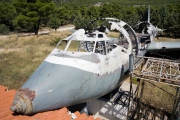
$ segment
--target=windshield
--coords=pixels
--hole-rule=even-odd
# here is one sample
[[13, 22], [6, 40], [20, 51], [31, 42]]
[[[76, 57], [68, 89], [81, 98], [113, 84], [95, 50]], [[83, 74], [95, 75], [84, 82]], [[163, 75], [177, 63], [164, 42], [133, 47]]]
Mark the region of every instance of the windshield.
[[70, 41], [65, 40], [61, 40], [56, 47], [57, 48], [64, 51], [77, 52], [88, 52], [99, 53], [103, 55], [106, 55], [107, 51], [107, 46], [106, 48], [107, 44], [106, 46], [107, 43], [104, 41], [85, 41], [69, 40]]
[[[109, 37], [106, 39], [108, 40], [100, 39], [103, 38], [103, 34], [99, 33], [96, 35], [97, 34], [88, 34], [86, 40], [82, 39], [83, 40], [65, 40], [61, 40], [56, 47], [57, 48], [63, 51], [76, 52], [89, 52], [98, 53], [104, 55], [108, 54], [109, 53], [118, 46], [120, 46], [124, 48], [124, 50], [128, 49], [128, 46], [129, 44], [127, 40], [122, 33], [117, 31], [113, 31], [108, 34]], [[97, 36], [97, 38], [93, 39], [87, 39], [90, 37], [95, 37]]]
[[69, 41], [65, 40], [61, 40], [56, 47], [57, 48], [61, 50], [67, 51], [78, 52], [93, 52], [94, 50], [95, 45], [95, 41], [84, 41], [70, 40]]

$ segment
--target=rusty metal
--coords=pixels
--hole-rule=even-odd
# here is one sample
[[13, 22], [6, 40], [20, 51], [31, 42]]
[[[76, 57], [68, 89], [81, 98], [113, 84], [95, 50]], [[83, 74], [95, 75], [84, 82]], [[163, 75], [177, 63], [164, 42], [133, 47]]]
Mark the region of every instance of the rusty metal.
[[23, 89], [21, 89], [16, 93], [14, 102], [13, 103], [11, 107], [10, 106], [11, 111], [15, 112], [16, 113], [28, 114], [32, 114], [33, 113], [33, 109], [32, 102], [35, 97], [35, 91], [30, 90], [27, 88]]
[[[123, 36], [120, 38], [111, 38], [106, 36], [105, 32], [95, 31], [89, 31], [89, 33], [84, 29], [80, 29], [69, 36], [63, 40], [69, 41], [65, 46], [63, 43], [62, 47], [58, 42], [59, 47], [58, 45], [41, 64], [22, 87], [23, 88], [30, 88], [28, 89], [20, 89], [15, 98], [15, 100], [11, 108], [12, 111], [22, 114], [31, 114], [51, 110], [57, 109], [63, 107], [85, 102], [90, 100], [101, 96], [108, 93], [114, 89], [117, 88], [127, 75], [129, 68], [129, 55], [133, 53], [138, 54], [139, 48], [139, 41], [133, 29], [129, 25], [122, 21], [116, 22], [114, 18], [107, 18], [108, 23], [111, 27], [111, 31], [118, 30], [118, 36]], [[116, 44], [121, 42], [122, 40], [124, 44]], [[141, 54], [145, 54], [143, 50]]]
[[136, 63], [138, 64], [135, 64], [135, 68], [133, 74], [134, 77], [146, 80], [157, 81], [155, 82], [160, 82], [180, 87], [180, 63], [179, 61], [164, 59], [149, 57], [140, 57], [136, 56], [136, 58], [140, 58], [139, 61], [141, 61]]
[[18, 90], [24, 92], [24, 94], [31, 100], [32, 102], [35, 97], [35, 91], [30, 90], [27, 88], [23, 89]]

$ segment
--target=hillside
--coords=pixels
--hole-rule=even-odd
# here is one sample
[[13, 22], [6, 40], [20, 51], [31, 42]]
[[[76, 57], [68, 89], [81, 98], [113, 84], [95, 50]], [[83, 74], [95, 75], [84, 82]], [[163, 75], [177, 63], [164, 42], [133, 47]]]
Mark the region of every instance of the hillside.
[[[126, 5], [144, 5], [148, 4], [155, 5], [170, 4], [173, 4], [180, 3], [180, 1], [178, 0], [109, 0], [111, 1], [107, 0], [53, 0], [54, 3], [58, 5], [66, 3], [70, 3], [80, 5], [87, 5], [99, 3], [114, 3]], [[15, 0], [0, 0], [0, 2], [8, 2], [10, 3], [14, 1]], [[27, 0], [23, 0], [25, 1]]]
[[[86, 27], [87, 23], [88, 23], [94, 19], [99, 18], [111, 17], [120, 19], [128, 23], [129, 25], [134, 26], [140, 21], [147, 21], [147, 4], [151, 4], [151, 23], [154, 25], [166, 30], [164, 35], [167, 37], [171, 37], [178, 38], [180, 37], [179, 33], [180, 29], [180, 16], [180, 0], [163, 0], [165, 1], [159, 0], [156, 1], [154, 0], [149, 1], [145, 0], [110, 0], [112, 1], [104, 0], [57, 0], [49, 1], [37, 0], [33, 1], [21, 0], [0, 0], [0, 5], [1, 9], [0, 14], [0, 34], [10, 34], [10, 32], [15, 32], [19, 33], [26, 32], [33, 32], [37, 35], [39, 28], [50, 27], [56, 30], [60, 26], [70, 24], [74, 24], [77, 29]], [[37, 7], [31, 7], [35, 5]], [[96, 24], [101, 24], [100, 22]]]
[[148, 0], [150, 1], [146, 0], [110, 0], [112, 1], [106, 0], [53, 0], [54, 3], [59, 5], [62, 4], [66, 3], [70, 3], [78, 5], [88, 5], [95, 4], [97, 5], [107, 3], [113, 3], [125, 5], [144, 5], [148, 4], [155, 5], [170, 4], [173, 4], [180, 3], [180, 1], [178, 0], [170, 0], [172, 1], [168, 0]]

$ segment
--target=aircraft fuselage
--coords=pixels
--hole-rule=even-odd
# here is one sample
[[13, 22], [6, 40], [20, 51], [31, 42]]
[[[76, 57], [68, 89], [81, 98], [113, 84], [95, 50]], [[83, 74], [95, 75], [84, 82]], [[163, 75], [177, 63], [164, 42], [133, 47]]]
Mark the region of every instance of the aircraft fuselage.
[[[14, 101], [11, 107], [11, 110], [18, 113], [27, 114], [31, 114], [43, 111], [51, 110], [84, 102], [104, 95], [108, 93], [120, 85], [123, 80], [124, 73], [129, 69], [129, 55], [133, 53], [133, 45], [131, 40], [130, 35], [123, 26], [127, 24], [122, 21], [117, 24], [113, 22], [114, 27], [121, 32], [121, 37], [123, 33], [123, 36], [120, 40], [120, 38], [113, 40], [109, 39], [104, 33], [96, 31], [89, 34], [85, 34], [85, 30], [81, 29], [71, 35], [64, 40], [68, 41], [66, 46], [60, 45], [64, 42], [61, 41], [57, 44], [63, 48], [63, 50], [59, 49], [59, 47], [56, 47], [41, 64], [25, 83], [17, 93]], [[69, 47], [72, 45], [74, 47]]]

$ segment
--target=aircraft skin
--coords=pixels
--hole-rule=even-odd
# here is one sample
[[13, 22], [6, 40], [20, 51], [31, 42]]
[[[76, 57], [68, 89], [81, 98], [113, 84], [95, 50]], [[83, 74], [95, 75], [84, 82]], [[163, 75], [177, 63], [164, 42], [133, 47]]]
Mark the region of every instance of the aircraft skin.
[[[133, 54], [141, 56], [144, 56], [148, 49], [150, 50], [161, 49], [164, 45], [153, 41], [154, 35], [149, 33], [150, 40], [144, 41], [139, 40], [136, 34], [132, 28], [126, 23], [117, 19], [111, 18], [104, 18], [111, 23], [111, 30], [118, 30], [123, 36], [128, 44], [125, 48], [125, 44], [119, 45], [113, 42], [113, 46], [114, 46], [110, 52], [107, 52], [107, 46], [105, 54], [101, 54], [97, 52], [95, 46], [92, 51], [84, 52], [67, 51], [70, 41], [74, 41], [79, 40], [83, 42], [88, 41], [94, 42], [96, 47], [98, 42], [107, 42], [112, 40], [105, 35], [105, 34], [98, 31], [93, 33], [97, 37], [88, 37], [88, 34], [86, 34], [84, 29], [81, 29], [74, 33], [70, 36], [65, 39], [63, 39], [68, 41], [66, 48], [62, 50], [55, 48], [30, 77], [20, 89], [16, 94], [12, 105], [10, 109], [15, 113], [28, 114], [33, 114], [39, 112], [57, 109], [63, 107], [65, 107], [85, 102], [92, 99], [100, 97], [110, 92], [121, 84], [126, 73], [130, 68], [129, 56]], [[166, 48], [173, 48], [170, 43]], [[98, 37], [98, 34], [103, 34], [103, 37]], [[176, 48], [180, 48], [177, 45]]]
[[179, 50], [180, 48], [180, 42], [150, 42], [152, 43], [148, 46], [147, 50], [150, 51], [165, 50]]
[[[129, 55], [133, 53], [133, 49], [131, 40], [127, 31], [123, 27], [127, 23], [121, 21], [116, 24], [116, 22], [111, 22], [123, 34], [126, 39], [128, 43], [128, 49], [121, 47], [123, 46], [118, 45], [111, 51], [105, 55], [100, 54], [95, 52], [95, 48], [90, 52], [77, 52], [67, 51], [68, 45], [70, 41], [77, 40], [85, 41], [86, 40], [91, 41], [95, 41], [95, 45], [100, 41], [105, 41], [105, 42], [110, 40], [105, 34], [97, 31], [95, 32], [96, 36], [95, 38], [88, 37], [83, 28], [74, 33], [70, 36], [65, 39], [69, 41], [65, 49], [64, 50], [60, 50], [56, 47], [41, 64], [25, 83], [16, 94], [12, 105], [10, 109], [15, 113], [28, 114], [33, 114], [39, 112], [51, 110], [76, 104], [88, 101], [89, 100], [100, 97], [108, 93], [114, 89], [122, 83], [124, 74], [129, 68]], [[97, 37], [98, 34], [103, 34], [104, 37], [100, 38]], [[113, 18], [107, 18], [107, 20], [113, 20]]]

